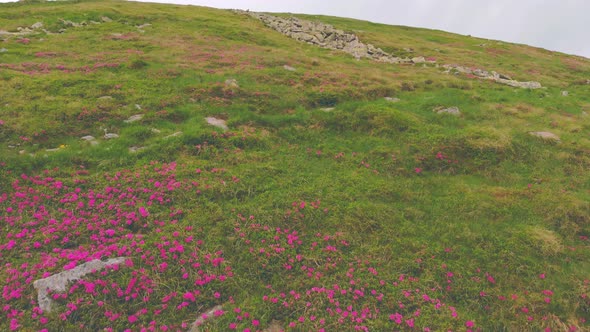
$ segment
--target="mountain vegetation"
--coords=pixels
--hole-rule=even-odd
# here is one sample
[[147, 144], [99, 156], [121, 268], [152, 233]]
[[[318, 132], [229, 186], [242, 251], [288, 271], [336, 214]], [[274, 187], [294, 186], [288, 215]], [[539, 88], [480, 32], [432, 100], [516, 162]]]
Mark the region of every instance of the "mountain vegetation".
[[[17, 331], [588, 331], [590, 325], [590, 59], [532, 47], [430, 30], [325, 16], [276, 14], [272, 17], [302, 21], [301, 26], [330, 26], [360, 43], [342, 49], [294, 39], [250, 13], [201, 7], [114, 1], [62, 1], [0, 3], [0, 331]], [[346, 53], [360, 48], [389, 61]]]

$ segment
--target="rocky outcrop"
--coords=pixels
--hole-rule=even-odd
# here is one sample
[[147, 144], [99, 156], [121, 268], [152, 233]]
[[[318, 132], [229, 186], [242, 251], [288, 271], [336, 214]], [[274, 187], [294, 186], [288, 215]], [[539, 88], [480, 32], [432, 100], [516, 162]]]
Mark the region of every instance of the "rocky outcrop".
[[352, 55], [357, 59], [366, 58], [380, 62], [393, 63], [419, 63], [426, 62], [425, 57], [416, 57], [412, 59], [396, 57], [370, 44], [361, 43], [357, 35], [337, 29], [330, 25], [319, 22], [314, 22], [293, 17], [285, 18], [275, 16], [261, 13], [238, 11], [249, 15], [260, 20], [266, 25], [271, 28], [294, 39], [324, 48], [343, 51]]
[[[370, 44], [363, 44], [356, 35], [337, 29], [330, 25], [319, 22], [314, 22], [293, 17], [285, 18], [256, 12], [236, 11], [237, 12], [246, 14], [260, 20], [267, 26], [281, 33], [297, 40], [324, 48], [343, 51], [352, 55], [357, 59], [366, 58], [380, 62], [391, 63], [403, 63], [408, 64], [431, 63], [435, 62], [421, 56], [417, 56], [412, 58], [401, 58], [390, 54]], [[447, 73], [451, 72], [468, 74], [483, 79], [488, 79], [498, 83], [520, 88], [535, 89], [543, 87], [539, 82], [530, 81], [524, 82], [513, 80], [508, 76], [491, 71], [475, 68], [471, 68], [455, 65], [443, 65]]]
[[441, 66], [446, 69], [445, 73], [451, 73], [451, 72], [467, 74], [468, 75], [472, 75], [478, 78], [491, 80], [499, 83], [515, 87], [523, 88], [534, 89], [542, 88], [541, 83], [532, 81], [523, 82], [514, 80], [506, 75], [500, 74], [494, 71], [489, 71], [477, 68], [470, 68], [462, 66], [456, 65], [446, 65]]

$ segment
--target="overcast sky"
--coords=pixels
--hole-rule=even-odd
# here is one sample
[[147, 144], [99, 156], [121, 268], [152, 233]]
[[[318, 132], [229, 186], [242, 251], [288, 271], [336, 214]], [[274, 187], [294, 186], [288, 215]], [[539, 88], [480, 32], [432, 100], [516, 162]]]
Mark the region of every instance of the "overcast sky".
[[354, 18], [388, 24], [429, 28], [486, 38], [526, 44], [566, 53], [580, 55], [590, 58], [590, 0], [148, 0], [154, 2], [161, 2], [199, 5], [220, 8], [250, 9], [254, 11], [285, 12], [329, 15]]
[[486, 38], [526, 44], [566, 53], [580, 55], [590, 58], [590, 0], [153, 0], [153, 2], [165, 2], [181, 4], [190, 4], [221, 8], [249, 9], [254, 11], [285, 12], [328, 15], [355, 18], [381, 23], [429, 28]]

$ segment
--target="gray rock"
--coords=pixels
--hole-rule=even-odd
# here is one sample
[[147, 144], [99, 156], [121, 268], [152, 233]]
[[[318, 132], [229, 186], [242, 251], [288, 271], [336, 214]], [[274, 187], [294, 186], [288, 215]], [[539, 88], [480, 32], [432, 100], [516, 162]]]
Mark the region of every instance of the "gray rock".
[[4, 53], [8, 51], [6, 48], [0, 48], [0, 53]]
[[569, 95], [569, 92], [567, 91], [562, 91], [561, 93], [562, 97], [563, 95], [564, 97]]
[[422, 56], [418, 56], [420, 57], [414, 57], [411, 59], [413, 63], [422, 63], [426, 62], [425, 58]]
[[111, 96], [105, 96], [107, 95], [99, 97], [98, 96], [97, 100], [101, 100], [102, 101], [107, 100], [111, 100], [114, 98]]
[[153, 24], [147, 23], [143, 24], [136, 27], [141, 30], [152, 25]]
[[384, 97], [385, 100], [391, 102], [399, 102], [400, 100], [399, 98], [393, 97]]
[[101, 20], [106, 23], [111, 22], [112, 22], [112, 19], [108, 18], [110, 17], [104, 16], [100, 18], [102, 19]]
[[133, 146], [129, 147], [129, 152], [132, 153], [136, 153], [145, 149], [145, 147], [142, 147]]
[[458, 116], [462, 114], [461, 113], [458, 107], [454, 106], [452, 107], [440, 109], [435, 109], [435, 111], [439, 114], [449, 114], [454, 116]]
[[135, 108], [139, 110], [142, 110], [142, 108], [139, 104], [135, 104]]
[[33, 24], [33, 26], [32, 24], [30, 28], [33, 29], [39, 29], [43, 27], [43, 23], [41, 22], [37, 22]]
[[33, 282], [33, 286], [38, 292], [38, 303], [40, 308], [45, 312], [51, 312], [53, 305], [53, 301], [47, 291], [60, 292], [66, 292], [68, 283], [78, 280], [89, 273], [101, 270], [108, 266], [122, 264], [126, 261], [127, 257], [118, 257], [102, 261], [97, 259], [81, 264], [70, 270], [67, 270], [43, 279], [39, 279]]
[[226, 121], [222, 119], [220, 119], [213, 117], [206, 117], [205, 120], [206, 120], [208, 124], [215, 126], [224, 130], [228, 130], [229, 129], [226, 124]]
[[126, 123], [130, 123], [138, 121], [142, 119], [144, 115], [142, 114], [136, 114], [131, 116], [126, 120], [123, 121]]
[[550, 132], [529, 132], [530, 135], [535, 136], [547, 141], [551, 141], [560, 142], [560, 138], [556, 135]]
[[227, 79], [225, 82], [225, 86], [229, 88], [237, 88], [239, 87], [238, 83], [236, 79]]
[[58, 148], [49, 148], [51, 149], [47, 149], [44, 151], [49, 152], [55, 152], [61, 150]]
[[285, 70], [292, 71], [296, 71], [296, 68], [292, 67], [288, 65], [284, 65], [283, 67]]
[[95, 139], [96, 138], [90, 135], [85, 136], [81, 137], [82, 140], [89, 141], [94, 141]]
[[152, 128], [150, 129], [153, 133], [157, 134], [161, 133], [161, 130], [160, 130], [156, 128]]
[[105, 135], [103, 137], [106, 139], [114, 139], [119, 138], [119, 135], [114, 133], [105, 133]]

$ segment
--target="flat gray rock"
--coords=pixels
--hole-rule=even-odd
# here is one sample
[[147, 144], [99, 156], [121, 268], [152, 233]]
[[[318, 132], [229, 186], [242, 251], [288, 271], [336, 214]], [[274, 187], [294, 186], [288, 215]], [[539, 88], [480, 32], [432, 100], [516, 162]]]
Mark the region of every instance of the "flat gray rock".
[[220, 119], [213, 117], [206, 117], [205, 119], [207, 122], [209, 124], [222, 129], [224, 130], [228, 130], [229, 129], [226, 124], [226, 121], [222, 119]]
[[530, 135], [538, 137], [544, 140], [559, 142], [560, 142], [560, 138], [555, 134], [550, 132], [529, 132]]
[[445, 108], [437, 110], [436, 109], [434, 110], [438, 113], [436, 114], [449, 114], [454, 116], [458, 116], [462, 114], [461, 113], [458, 107], [454, 106], [453, 107]]
[[39, 279], [33, 282], [33, 286], [38, 292], [38, 303], [40, 308], [45, 312], [49, 312], [52, 310], [53, 302], [48, 293], [48, 291], [57, 292], [63, 292], [67, 291], [67, 285], [71, 282], [79, 280], [84, 276], [90, 273], [101, 270], [110, 265], [123, 264], [128, 257], [118, 257], [103, 261], [96, 259], [79, 265], [72, 269], [68, 270], [62, 272], [43, 279]]
[[126, 123], [130, 123], [138, 121], [142, 119], [144, 115], [142, 114], [136, 114], [131, 116], [126, 120], [123, 121]]
[[400, 100], [399, 98], [393, 97], [384, 97], [385, 100], [391, 102], [399, 102]]
[[91, 141], [95, 140], [95, 137], [91, 136], [92, 135], [89, 135], [81, 137], [81, 139], [87, 141]]
[[283, 67], [285, 70], [292, 71], [296, 71], [296, 68], [293, 67], [288, 65], [284, 65]]

